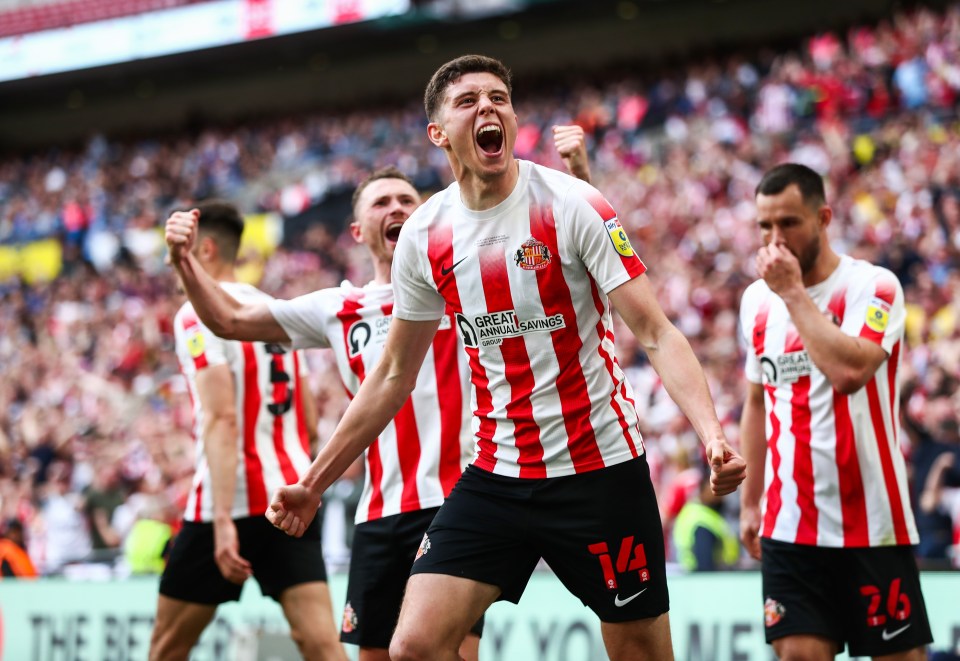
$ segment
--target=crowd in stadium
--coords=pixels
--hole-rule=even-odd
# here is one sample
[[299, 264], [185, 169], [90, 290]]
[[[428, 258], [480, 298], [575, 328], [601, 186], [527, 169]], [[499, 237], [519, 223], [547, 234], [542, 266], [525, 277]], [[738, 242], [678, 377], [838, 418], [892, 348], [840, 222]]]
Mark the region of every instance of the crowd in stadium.
[[[941, 14], [927, 9], [901, 13], [881, 24], [813, 35], [797, 50], [761, 50], [649, 71], [639, 68], [586, 81], [557, 78], [514, 101], [520, 120], [517, 156], [562, 168], [549, 140], [549, 126], [576, 122], [586, 129], [594, 183], [609, 198], [649, 270], [663, 308], [691, 342], [707, 373], [721, 420], [734, 443], [745, 384], [736, 326], [739, 295], [755, 277], [753, 258], [759, 240], [753, 217], [753, 191], [764, 168], [787, 160], [805, 163], [825, 176], [836, 219], [833, 239], [839, 250], [890, 268], [903, 282], [908, 309], [902, 443], [910, 465], [923, 559], [946, 564], [960, 533], [960, 462], [939, 457], [960, 455], [960, 89], [960, 4]], [[28, 549], [41, 574], [68, 572], [71, 562], [113, 561], [138, 519], [177, 523], [193, 470], [190, 407], [172, 349], [172, 318], [182, 299], [163, 260], [162, 222], [169, 211], [210, 195], [235, 200], [246, 210], [294, 214], [355, 183], [374, 167], [396, 163], [423, 191], [436, 191], [450, 180], [448, 161], [425, 140], [423, 110], [413, 101], [400, 109], [300, 116], [125, 142], [95, 137], [81, 150], [54, 149], [0, 160], [0, 242], [11, 246], [57, 236], [63, 249], [63, 272], [53, 282], [28, 283], [14, 276], [0, 285], [0, 531], [15, 519], [23, 523]], [[618, 357], [634, 387], [666, 525], [698, 484], [699, 442], [624, 328], [617, 333]], [[369, 277], [362, 248], [318, 225], [306, 234], [302, 249], [281, 249], [262, 266], [261, 289], [284, 299], [348, 279], [360, 284]], [[346, 402], [329, 357], [311, 352], [312, 384], [321, 408], [321, 440], [330, 434]], [[346, 483], [335, 492], [356, 492]]]

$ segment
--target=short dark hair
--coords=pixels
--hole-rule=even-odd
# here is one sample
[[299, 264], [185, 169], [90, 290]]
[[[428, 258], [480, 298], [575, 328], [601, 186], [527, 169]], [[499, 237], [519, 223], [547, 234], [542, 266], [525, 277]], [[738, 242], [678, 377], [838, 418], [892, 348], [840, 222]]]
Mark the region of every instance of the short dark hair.
[[351, 202], [351, 206], [356, 216], [356, 207], [362, 193], [372, 182], [382, 179], [398, 179], [406, 182], [416, 189], [412, 180], [395, 166], [390, 165], [377, 169], [361, 181], [357, 186], [353, 193]]
[[471, 73], [490, 73], [498, 77], [505, 84], [508, 94], [512, 94], [512, 83], [510, 70], [501, 62], [493, 58], [481, 55], [464, 55], [448, 62], [440, 67], [432, 76], [426, 88], [424, 98], [424, 105], [428, 121], [434, 121], [437, 112], [443, 100], [447, 87], [457, 81], [461, 76]]
[[791, 185], [797, 185], [805, 204], [813, 208], [818, 208], [826, 202], [826, 196], [822, 177], [815, 171], [805, 165], [794, 163], [786, 163], [777, 166], [767, 171], [756, 188], [755, 195], [778, 195]]
[[194, 207], [200, 211], [198, 227], [198, 237], [204, 235], [209, 236], [217, 245], [222, 261], [231, 263], [236, 261], [239, 250], [240, 242], [244, 227], [244, 221], [238, 209], [234, 205], [222, 200], [213, 199], [200, 202]]

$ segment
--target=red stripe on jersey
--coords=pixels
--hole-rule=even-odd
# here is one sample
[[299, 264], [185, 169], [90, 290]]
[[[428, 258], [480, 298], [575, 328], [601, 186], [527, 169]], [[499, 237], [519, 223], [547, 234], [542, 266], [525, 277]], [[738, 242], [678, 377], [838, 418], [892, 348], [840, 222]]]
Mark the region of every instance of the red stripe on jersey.
[[253, 516], [265, 513], [267, 505], [267, 497], [262, 465], [256, 444], [257, 424], [261, 408], [261, 397], [258, 379], [258, 369], [254, 346], [249, 342], [241, 342], [244, 358], [243, 434], [244, 452], [244, 468], [246, 480], [249, 514]]
[[[893, 346], [887, 361], [887, 373], [890, 419], [894, 421], [898, 421], [897, 398], [898, 390], [897, 371], [899, 366], [900, 340]], [[893, 426], [894, 444], [899, 448], [899, 424], [895, 423]]]
[[604, 465], [603, 460], [590, 419], [591, 405], [588, 389], [579, 355], [583, 345], [578, 332], [577, 318], [570, 291], [561, 269], [555, 222], [551, 206], [547, 204], [542, 206], [532, 205], [529, 214], [532, 237], [546, 244], [555, 263], [546, 268], [535, 271], [541, 299], [544, 305], [544, 313], [548, 318], [560, 313], [566, 326], [550, 333], [559, 368], [559, 376], [556, 384], [568, 439], [567, 444], [576, 472], [595, 469]]
[[[876, 285], [874, 296], [887, 304], [887, 306], [892, 306], [896, 291], [895, 284], [887, 280], [879, 280]], [[860, 337], [871, 341], [881, 345], [884, 335], [883, 331], [878, 331], [872, 328], [865, 322], [860, 331]], [[889, 315], [889, 309], [885, 311]]]
[[[770, 537], [773, 533], [782, 504], [781, 490], [783, 485], [779, 473], [781, 458], [778, 445], [781, 424], [775, 410], [775, 386], [767, 382], [764, 388], [769, 404], [769, 417], [771, 429], [771, 433], [766, 442], [771, 455], [772, 478], [767, 491], [763, 524], [763, 536]], [[766, 330], [770, 309], [770, 301], [765, 301], [758, 310], [754, 320], [753, 337], [753, 349], [759, 361], [764, 352], [766, 335]]]
[[408, 398], [395, 417], [394, 422], [396, 427], [398, 460], [400, 466], [403, 483], [400, 507], [402, 513], [420, 509], [416, 473], [421, 453], [420, 441], [412, 399]]
[[[849, 398], [834, 389], [833, 397], [836, 438], [836, 454], [838, 481], [844, 536], [844, 546], [869, 546], [869, 540], [866, 528], [867, 515], [862, 477], [856, 447], [853, 424], [849, 409]], [[842, 325], [846, 309], [846, 287], [840, 287], [832, 296], [828, 308], [838, 326]]]
[[[506, 415], [514, 424], [515, 445], [519, 453], [517, 462], [520, 467], [520, 478], [546, 478], [546, 468], [543, 462], [543, 448], [540, 442], [540, 431], [534, 419], [530, 396], [535, 385], [524, 337], [504, 337], [499, 347], [504, 365], [504, 376], [511, 388], [510, 400], [506, 407]], [[478, 251], [482, 284], [489, 313], [511, 311], [514, 307], [507, 270], [507, 261], [502, 246], [495, 244], [481, 247]]]
[[192, 521], [198, 522], [202, 520], [201, 516], [202, 508], [203, 484], [202, 480], [197, 483], [195, 490], [195, 498], [196, 496], [194, 512]]
[[[791, 432], [794, 437], [794, 480], [797, 486], [797, 503], [800, 513], [795, 543], [816, 545], [818, 512], [814, 496], [814, 482], [811, 443], [811, 426], [810, 395], [811, 379], [808, 374], [797, 379], [792, 388], [791, 405]], [[792, 330], [786, 335], [785, 352], [798, 352], [804, 349], [803, 343], [796, 330]]]
[[306, 424], [306, 417], [304, 407], [304, 388], [300, 387], [304, 384], [300, 381], [300, 374], [299, 357], [298, 352], [294, 351], [293, 353], [294, 377], [297, 381], [297, 386], [295, 390], [295, 401], [298, 436], [302, 447], [307, 456], [311, 455], [309, 436]]
[[382, 490], [381, 486], [383, 474], [383, 469], [382, 462], [379, 451], [379, 437], [369, 447], [367, 451], [367, 468], [372, 489], [370, 502], [368, 509], [367, 519], [372, 520], [380, 518], [382, 514], [384, 503]]
[[893, 463], [890, 446], [890, 440], [888, 439], [882, 413], [882, 406], [876, 381], [876, 376], [866, 385], [871, 420], [877, 439], [879, 455], [897, 543], [901, 545], [910, 544], [909, 534], [903, 509], [900, 491]]
[[463, 397], [458, 360], [457, 329], [453, 327], [450, 331], [438, 332], [433, 341], [433, 353], [439, 404], [440, 426], [439, 477], [444, 496], [448, 495], [460, 476], [461, 436]]
[[[620, 227], [616, 212], [599, 191], [592, 189], [585, 198], [598, 214], [605, 223], [608, 221], [616, 221], [616, 226]], [[646, 270], [645, 266], [638, 255], [634, 254], [628, 257], [621, 254], [620, 253], [621, 262], [631, 277], [636, 277], [643, 274]], [[613, 238], [611, 235], [611, 242]]]
[[[298, 477], [287, 452], [284, 442], [284, 418], [282, 414], [273, 416], [273, 439], [274, 449], [277, 456], [279, 467], [286, 483], [291, 484], [297, 481]], [[291, 385], [289, 378], [297, 378], [288, 376], [288, 380], [277, 379], [273, 384], [273, 400], [274, 404], [286, 402], [291, 395], [290, 389]], [[283, 373], [285, 369], [283, 354], [272, 354], [272, 373]]]
[[[489, 389], [489, 381], [484, 368], [479, 359], [479, 350], [475, 347], [465, 347], [471, 370], [471, 379], [475, 392], [477, 406], [474, 415], [479, 419], [479, 428], [477, 435], [478, 455], [474, 463], [479, 468], [492, 472], [496, 464], [496, 445], [493, 441], [496, 430], [496, 423], [488, 417], [493, 409], [492, 396]], [[450, 311], [456, 314], [462, 312], [462, 308], [455, 273], [444, 275], [441, 270], [445, 264], [453, 264], [452, 225], [432, 225], [428, 232], [428, 257], [434, 280]]]
[[[600, 340], [598, 347], [598, 354], [603, 360], [613, 388], [617, 389], [617, 382], [615, 366], [616, 364], [615, 357], [610, 355], [603, 346], [603, 339], [608, 335], [602, 321], [605, 310], [605, 304], [601, 298], [599, 289], [594, 279], [588, 274], [590, 280], [591, 294], [596, 308], [601, 317], [596, 326], [597, 334]], [[639, 456], [623, 411], [615, 397], [610, 397], [610, 404], [617, 416], [624, 437], [633, 457]], [[635, 407], [634, 402], [626, 396], [626, 385], [621, 381], [620, 386], [622, 396]], [[636, 429], [639, 437], [639, 428]]]
[[[343, 333], [343, 340], [348, 358], [349, 367], [361, 384], [365, 376], [365, 368], [361, 353], [352, 351], [349, 334], [351, 327], [360, 320], [361, 316], [358, 311], [362, 306], [360, 300], [363, 293], [359, 290], [355, 290], [345, 297], [343, 307], [337, 314]], [[366, 454], [367, 470], [370, 479], [371, 495], [367, 518], [369, 520], [380, 518], [383, 506], [383, 498], [381, 481], [383, 470], [379, 454], [379, 438], [369, 446]], [[349, 393], [352, 400], [356, 393]]]

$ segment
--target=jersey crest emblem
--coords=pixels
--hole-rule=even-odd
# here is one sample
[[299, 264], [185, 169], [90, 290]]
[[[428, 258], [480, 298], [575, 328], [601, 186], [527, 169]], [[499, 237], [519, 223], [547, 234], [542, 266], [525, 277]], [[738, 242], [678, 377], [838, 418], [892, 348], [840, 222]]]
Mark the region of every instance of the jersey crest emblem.
[[552, 260], [552, 255], [547, 245], [531, 236], [531, 237], [522, 244], [515, 254], [515, 262], [521, 269], [538, 271], [547, 267]]
[[889, 315], [890, 307], [888, 303], [878, 298], [873, 298], [867, 308], [865, 324], [872, 330], [878, 333], [883, 333], [889, 322]]
[[343, 613], [341, 631], [344, 633], [351, 633], [357, 629], [358, 619], [355, 610], [349, 601], [348, 601], [345, 606]]
[[188, 350], [192, 358], [196, 358], [203, 354], [205, 350], [205, 343], [203, 333], [197, 332], [189, 337], [187, 340], [187, 344]]
[[633, 257], [635, 254], [624, 229], [619, 222], [618, 217], [603, 221], [616, 251], [623, 257]]

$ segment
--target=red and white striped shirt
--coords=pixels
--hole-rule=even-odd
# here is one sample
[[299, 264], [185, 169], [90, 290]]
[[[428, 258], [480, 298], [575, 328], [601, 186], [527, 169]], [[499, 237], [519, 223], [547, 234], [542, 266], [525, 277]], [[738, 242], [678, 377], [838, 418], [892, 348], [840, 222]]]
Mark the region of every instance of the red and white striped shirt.
[[613, 209], [595, 188], [571, 176], [521, 160], [516, 190], [494, 208], [476, 213], [463, 206], [457, 183], [429, 199], [406, 221], [394, 255], [395, 316], [410, 320], [440, 319], [448, 305], [469, 357], [473, 385], [474, 431], [478, 454], [473, 464], [481, 469], [514, 477], [552, 477], [599, 469], [639, 456], [643, 449], [632, 392], [614, 356], [614, 337], [607, 292], [643, 273], [646, 269], [631, 247]]
[[[302, 364], [301, 355], [279, 345], [225, 340], [214, 335], [198, 318], [191, 304], [187, 301], [178, 312], [174, 322], [176, 352], [187, 383], [195, 418], [194, 433], [197, 440], [196, 469], [184, 516], [187, 522], [208, 522], [213, 520], [212, 485], [202, 435], [204, 413], [197, 394], [196, 377], [200, 370], [213, 365], [228, 365], [234, 380], [239, 435], [237, 439], [238, 461], [232, 518], [264, 515], [273, 491], [280, 487], [297, 481], [311, 463], [309, 440], [303, 408], [303, 395], [297, 386]], [[271, 298], [250, 285], [225, 282], [222, 287], [239, 301], [260, 301]]]
[[[460, 477], [464, 450], [469, 451], [470, 442], [463, 430], [468, 430], [469, 410], [465, 394], [469, 372], [449, 315], [444, 317], [421, 369], [413, 393], [376, 441], [365, 452], [366, 479], [356, 513], [356, 522], [361, 523], [400, 513], [438, 507]], [[333, 349], [341, 378], [350, 397], [355, 395], [362, 381], [380, 358], [392, 316], [394, 296], [392, 286], [371, 284], [359, 289], [346, 281], [341, 287], [317, 291], [288, 301], [274, 299], [268, 304], [272, 313], [291, 339], [294, 348], [328, 347]]]
[[829, 547], [858, 547], [917, 544], [918, 536], [910, 503], [905, 463], [899, 442], [899, 374], [905, 318], [904, 296], [900, 284], [890, 271], [843, 255], [837, 269], [823, 282], [806, 290], [818, 308], [846, 334], [878, 343], [889, 355], [866, 386], [848, 396], [837, 391], [811, 360], [783, 302], [761, 279], [755, 282], [743, 293], [739, 320], [747, 354], [745, 372], [749, 381], [763, 385], [765, 396], [765, 422], [767, 445], [761, 536], [786, 542]]

